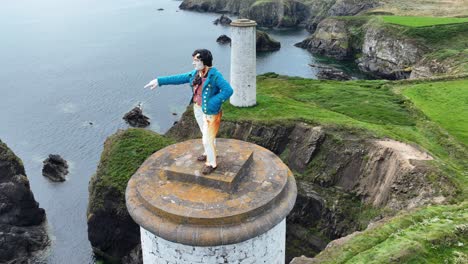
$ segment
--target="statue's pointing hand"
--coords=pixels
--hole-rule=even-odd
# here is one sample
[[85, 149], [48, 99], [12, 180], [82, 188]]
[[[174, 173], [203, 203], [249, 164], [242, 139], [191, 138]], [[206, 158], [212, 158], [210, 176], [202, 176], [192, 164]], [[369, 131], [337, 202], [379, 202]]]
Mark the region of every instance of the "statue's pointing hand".
[[157, 79], [153, 79], [153, 80], [148, 83], [148, 84], [144, 86], [144, 88], [148, 88], [148, 87], [152, 90], [156, 88], [159, 84], [158, 85], [158, 81]]

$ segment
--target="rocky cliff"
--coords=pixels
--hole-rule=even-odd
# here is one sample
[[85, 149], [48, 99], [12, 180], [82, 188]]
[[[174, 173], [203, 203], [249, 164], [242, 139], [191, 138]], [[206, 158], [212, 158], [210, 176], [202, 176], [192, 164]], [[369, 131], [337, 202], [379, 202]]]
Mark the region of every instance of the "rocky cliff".
[[425, 49], [423, 45], [412, 39], [400, 35], [392, 29], [385, 27], [368, 24], [365, 28], [365, 34], [362, 47], [362, 56], [357, 61], [359, 68], [363, 71], [388, 79], [405, 79], [410, 77], [412, 67], [422, 59]]
[[125, 189], [129, 179], [147, 157], [162, 148], [174, 142], [148, 130], [140, 129], [128, 129], [119, 131], [106, 140], [96, 174], [92, 176], [89, 185], [89, 201], [87, 213], [88, 231], [88, 238], [96, 255], [112, 263], [122, 263], [129, 264], [142, 263], [139, 226], [133, 220], [128, 213], [125, 203]]
[[45, 212], [35, 200], [32, 192], [21, 160], [9, 149], [7, 145], [0, 141], [0, 246], [0, 263], [29, 263], [35, 260], [43, 250], [49, 245], [49, 241], [45, 226]]
[[340, 60], [350, 60], [355, 62], [362, 71], [375, 77], [394, 80], [412, 78], [426, 78], [436, 76], [458, 75], [466, 72], [468, 61], [465, 46], [468, 29], [464, 23], [421, 27], [397, 25], [385, 22], [382, 18], [369, 16], [341, 17], [327, 18], [319, 23], [314, 34], [296, 45], [313, 53], [327, 56]]
[[373, 0], [358, 1], [354, 0], [320, 0], [316, 1], [302, 0], [184, 0], [180, 6], [181, 9], [198, 11], [203, 12], [215, 12], [236, 14], [241, 17], [256, 20], [260, 26], [271, 27], [285, 27], [304, 26], [312, 32], [320, 21], [328, 16], [337, 16], [354, 15], [379, 5], [379, 1]]
[[296, 46], [306, 49], [313, 53], [328, 56], [340, 60], [353, 59], [353, 47], [358, 49], [361, 47], [354, 47], [351, 38], [346, 21], [335, 19], [325, 19], [320, 23], [312, 36], [299, 43], [296, 44]]

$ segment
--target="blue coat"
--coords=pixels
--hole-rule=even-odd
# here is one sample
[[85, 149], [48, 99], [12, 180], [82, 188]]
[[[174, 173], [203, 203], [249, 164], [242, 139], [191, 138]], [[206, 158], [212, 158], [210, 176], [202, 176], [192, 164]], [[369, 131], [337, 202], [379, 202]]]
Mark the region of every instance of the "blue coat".
[[[221, 105], [233, 94], [233, 90], [231, 86], [224, 78], [220, 72], [213, 66], [209, 71], [205, 82], [202, 88], [202, 107], [203, 113], [211, 115], [218, 114], [221, 108]], [[175, 85], [189, 83], [193, 93], [193, 87], [192, 83], [197, 73], [197, 70], [193, 70], [193, 71], [177, 75], [159, 77], [157, 78], [159, 86], [168, 85]]]

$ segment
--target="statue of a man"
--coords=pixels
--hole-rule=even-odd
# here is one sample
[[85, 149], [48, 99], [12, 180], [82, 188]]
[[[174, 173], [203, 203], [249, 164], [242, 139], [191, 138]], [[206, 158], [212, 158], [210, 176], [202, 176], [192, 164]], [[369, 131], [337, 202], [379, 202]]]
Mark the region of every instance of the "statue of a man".
[[198, 161], [205, 162], [202, 172], [204, 174], [209, 174], [214, 171], [217, 167], [215, 143], [216, 136], [219, 129], [222, 113], [221, 105], [233, 94], [233, 90], [230, 84], [226, 81], [222, 75], [212, 64], [213, 57], [210, 51], [205, 49], [197, 49], [192, 53], [194, 70], [189, 72], [177, 75], [159, 77], [149, 82], [144, 88], [154, 89], [158, 86], [167, 85], [173, 85], [189, 83], [192, 89], [193, 95], [192, 99], [194, 114], [199, 127], [202, 133], [202, 140], [204, 148], [204, 154], [196, 158]]

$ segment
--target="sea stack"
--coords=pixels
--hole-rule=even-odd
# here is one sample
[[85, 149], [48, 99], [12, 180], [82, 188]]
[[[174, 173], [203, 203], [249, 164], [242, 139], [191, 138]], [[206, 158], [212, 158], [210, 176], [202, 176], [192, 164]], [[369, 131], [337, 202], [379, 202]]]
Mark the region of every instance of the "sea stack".
[[286, 165], [271, 151], [254, 144], [232, 139], [217, 139], [218, 159], [218, 168], [212, 173], [206, 176], [201, 173], [203, 162], [198, 162], [196, 158], [204, 150], [200, 138], [171, 145], [155, 153], [146, 160], [128, 182], [126, 193], [126, 205], [131, 216], [140, 227], [143, 258], [144, 264], [157, 263], [192, 263], [262, 263], [283, 264], [285, 260], [285, 250], [286, 216], [293, 208], [297, 194], [297, 187], [292, 173]]
[[256, 27], [257, 23], [255, 21], [247, 19], [236, 19], [231, 24], [231, 71], [230, 75], [231, 79], [231, 85], [233, 88], [234, 92], [230, 99], [231, 104], [238, 107], [248, 107], [256, 104]]

